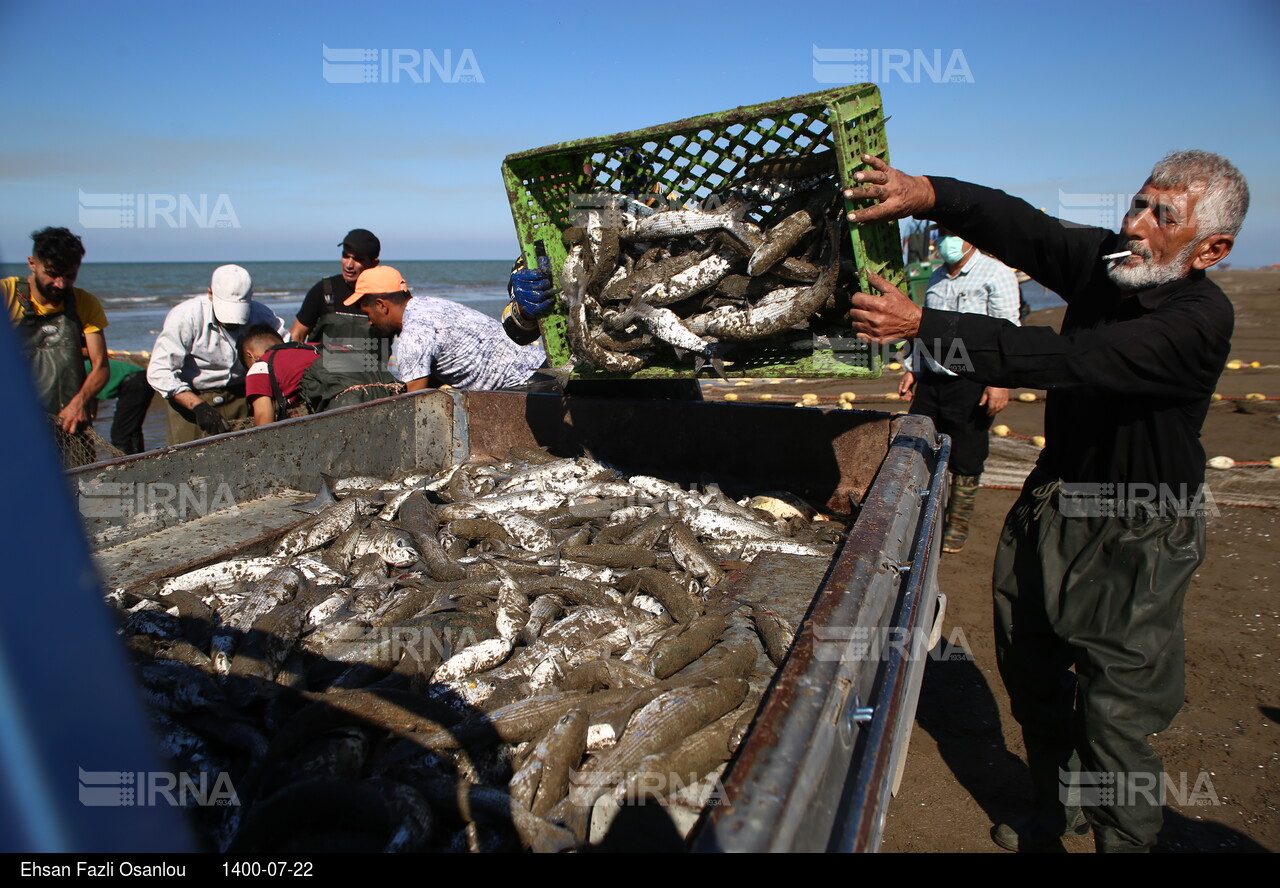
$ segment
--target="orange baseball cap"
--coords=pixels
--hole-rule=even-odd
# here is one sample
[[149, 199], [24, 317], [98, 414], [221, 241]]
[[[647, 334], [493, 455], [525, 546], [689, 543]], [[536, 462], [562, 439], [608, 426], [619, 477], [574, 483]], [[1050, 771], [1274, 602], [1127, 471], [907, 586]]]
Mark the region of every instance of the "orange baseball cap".
[[380, 265], [364, 270], [358, 277], [353, 294], [344, 300], [344, 305], [350, 306], [357, 303], [365, 294], [385, 294], [401, 291], [408, 292], [408, 287], [402, 275], [397, 270], [390, 266]]

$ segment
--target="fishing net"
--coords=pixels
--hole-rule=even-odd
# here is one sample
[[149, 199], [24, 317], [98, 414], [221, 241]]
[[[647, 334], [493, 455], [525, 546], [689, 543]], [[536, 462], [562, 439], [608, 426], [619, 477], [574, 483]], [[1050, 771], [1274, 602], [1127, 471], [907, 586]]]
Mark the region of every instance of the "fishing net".
[[62, 430], [60, 421], [56, 415], [50, 415], [50, 421], [56, 445], [64, 468], [74, 468], [92, 463], [122, 457], [124, 453], [98, 434], [90, 425], [75, 433], [68, 433]]
[[371, 401], [403, 393], [406, 389], [403, 383], [394, 382], [390, 383], [368, 383], [349, 386], [334, 396], [328, 405], [329, 409]]
[[[349, 386], [336, 394], [323, 410], [312, 411], [305, 402], [289, 408], [286, 418], [297, 418], [330, 409], [362, 403], [403, 393], [405, 389], [404, 383], [394, 382], [392, 383], [368, 383]], [[254, 427], [255, 419], [252, 416], [228, 421], [229, 432], [240, 431]]]

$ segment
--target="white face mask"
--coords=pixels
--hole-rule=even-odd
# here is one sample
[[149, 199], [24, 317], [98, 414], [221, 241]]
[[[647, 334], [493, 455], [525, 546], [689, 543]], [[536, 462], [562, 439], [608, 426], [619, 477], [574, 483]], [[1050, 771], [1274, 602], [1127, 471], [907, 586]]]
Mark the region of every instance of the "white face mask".
[[966, 250], [964, 240], [951, 234], [938, 239], [937, 244], [939, 254], [944, 261], [949, 264], [955, 264], [961, 260]]

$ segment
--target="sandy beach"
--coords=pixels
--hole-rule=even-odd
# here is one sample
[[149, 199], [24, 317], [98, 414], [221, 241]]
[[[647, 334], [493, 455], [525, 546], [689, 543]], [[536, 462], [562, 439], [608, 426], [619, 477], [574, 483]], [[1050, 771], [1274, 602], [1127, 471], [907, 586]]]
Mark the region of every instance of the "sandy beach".
[[[1160, 851], [1280, 851], [1280, 701], [1275, 680], [1280, 653], [1280, 608], [1277, 604], [1280, 468], [1242, 466], [1208, 471], [1207, 482], [1219, 504], [1219, 515], [1208, 522], [1208, 555], [1189, 592], [1186, 606], [1187, 684], [1185, 705], [1169, 729], [1153, 739], [1169, 774], [1186, 781], [1185, 805], [1167, 804]], [[998, 531], [1037, 452], [1034, 444], [1021, 437], [994, 438], [970, 540], [963, 553], [944, 556], [938, 580], [949, 601], [944, 637], [964, 642], [972, 658], [928, 663], [903, 781], [888, 816], [883, 851], [998, 852], [988, 836], [992, 825], [1017, 812], [1030, 798], [1020, 735], [995, 665], [991, 622], [990, 573]], [[1225, 371], [1217, 390], [1224, 398], [1212, 406], [1202, 435], [1207, 456], [1229, 456], [1238, 463], [1280, 457], [1280, 400], [1243, 400], [1249, 393], [1280, 397], [1280, 349], [1273, 331], [1280, 328], [1280, 271], [1226, 271], [1212, 275], [1232, 299], [1237, 315], [1231, 357], [1243, 366]], [[805, 392], [821, 395], [824, 406], [834, 404], [840, 392], [855, 392], [859, 407], [897, 411], [905, 406], [881, 397], [896, 388], [900, 372], [887, 371], [882, 379], [853, 382], [829, 380], [713, 387], [706, 394], [713, 400], [735, 392], [743, 402], [765, 394], [791, 405]], [[1035, 402], [1014, 401], [995, 421], [1028, 438], [1043, 432], [1043, 392], [1018, 389], [1038, 396]], [[1063, 308], [1034, 312], [1027, 323], [1058, 326]], [[1070, 852], [1092, 852], [1092, 836], [1067, 840]]]
[[[1225, 370], [1203, 432], [1207, 457], [1226, 456], [1243, 466], [1206, 472], [1219, 513], [1209, 521], [1208, 555], [1186, 599], [1187, 685], [1185, 705], [1169, 730], [1154, 739], [1169, 773], [1186, 783], [1189, 804], [1168, 805], [1160, 851], [1280, 851], [1280, 786], [1274, 774], [1280, 763], [1280, 701], [1275, 680], [1280, 653], [1280, 606], [1276, 604], [1280, 492], [1280, 468], [1252, 465], [1280, 455], [1280, 348], [1272, 332], [1280, 327], [1280, 271], [1228, 271], [1213, 275], [1236, 305], [1236, 325], [1231, 356], [1241, 366]], [[988, 836], [991, 826], [1016, 812], [1030, 799], [1021, 739], [995, 666], [989, 582], [995, 544], [1002, 522], [1039, 450], [1032, 438], [1043, 433], [1043, 391], [1018, 389], [996, 423], [1008, 426], [1011, 434], [994, 438], [970, 539], [964, 553], [944, 556], [938, 578], [949, 603], [943, 637], [972, 656], [928, 663], [903, 781], [886, 823], [883, 851], [998, 851]], [[740, 403], [773, 403], [790, 410], [804, 394], [817, 395], [821, 408], [837, 407], [841, 393], [853, 393], [856, 408], [899, 412], [909, 405], [885, 395], [896, 392], [901, 371], [888, 370], [876, 380], [801, 380], [703, 381], [708, 401], [732, 396]], [[1057, 327], [1064, 308], [1034, 312], [1027, 323]], [[1092, 837], [1068, 840], [1069, 852], [1092, 852]], [[1258, 393], [1272, 400], [1246, 399]]]

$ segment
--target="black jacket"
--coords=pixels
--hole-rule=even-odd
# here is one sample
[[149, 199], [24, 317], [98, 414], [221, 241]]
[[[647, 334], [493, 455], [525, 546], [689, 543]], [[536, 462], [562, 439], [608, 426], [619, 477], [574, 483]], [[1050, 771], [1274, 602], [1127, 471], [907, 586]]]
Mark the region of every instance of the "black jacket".
[[1126, 293], [1109, 280], [1101, 256], [1113, 251], [1120, 236], [1107, 230], [1060, 221], [1003, 192], [941, 177], [930, 177], [938, 200], [929, 217], [1013, 267], [1019, 268], [1069, 303], [1060, 333], [1046, 327], [1022, 327], [981, 315], [925, 310], [918, 337], [937, 354], [967, 357], [969, 368], [960, 374], [993, 386], [1049, 389], [1045, 410], [1045, 446], [1038, 465], [1063, 481], [1086, 484], [1166, 485], [1172, 496], [1189, 496], [1203, 482], [1205, 457], [1199, 436], [1212, 396], [1229, 354], [1234, 315], [1230, 300], [1201, 272], [1159, 287]]

